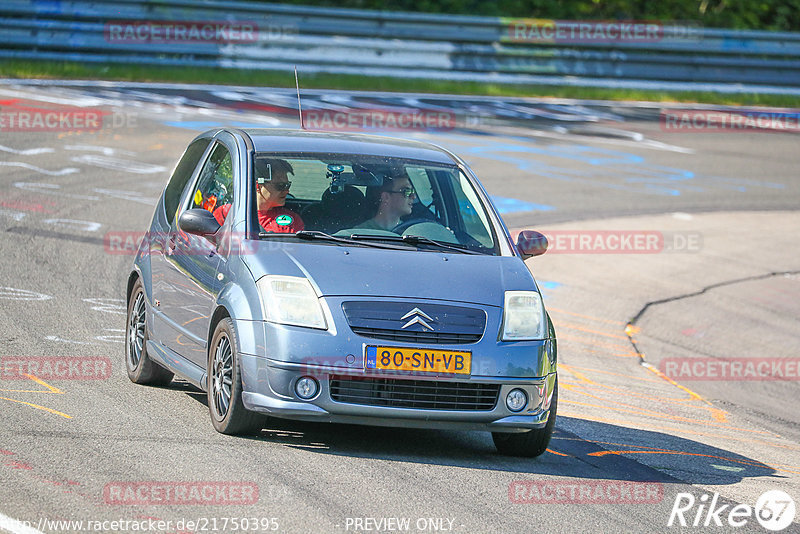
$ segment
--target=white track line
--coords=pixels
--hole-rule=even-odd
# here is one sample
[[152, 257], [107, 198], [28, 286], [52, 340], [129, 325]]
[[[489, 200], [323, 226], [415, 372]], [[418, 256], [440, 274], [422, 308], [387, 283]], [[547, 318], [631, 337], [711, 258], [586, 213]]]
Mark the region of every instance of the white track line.
[[52, 171], [22, 162], [8, 161], [0, 161], [0, 166], [4, 166], [21, 167], [42, 174], [50, 176], [62, 176], [79, 172], [79, 169], [75, 168], [67, 167], [56, 171]]
[[0, 90], [0, 95], [25, 100], [31, 100], [69, 106], [79, 107], [84, 108], [98, 106], [104, 103], [101, 99], [94, 97], [82, 95], [70, 98], [63, 97], [45, 93], [35, 93], [28, 91], [18, 91], [4, 88]]
[[54, 152], [54, 148], [48, 148], [44, 147], [42, 148], [20, 149], [20, 150], [9, 147], [0, 144], [0, 151], [8, 152], [19, 155], [35, 155], [45, 153], [50, 153]]
[[40, 530], [30, 527], [19, 521], [0, 513], [0, 530], [1, 530], [15, 534], [43, 534]]

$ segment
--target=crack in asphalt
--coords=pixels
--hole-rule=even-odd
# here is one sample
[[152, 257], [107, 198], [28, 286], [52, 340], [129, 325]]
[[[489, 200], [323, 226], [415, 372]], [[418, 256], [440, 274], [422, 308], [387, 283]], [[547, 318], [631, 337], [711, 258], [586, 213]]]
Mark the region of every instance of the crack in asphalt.
[[627, 324], [625, 330], [625, 334], [639, 357], [642, 364], [646, 363], [645, 356], [640, 350], [631, 333], [631, 329], [644, 315], [650, 307], [668, 303], [701, 295], [713, 289], [746, 282], [765, 279], [777, 276], [787, 276], [800, 274], [800, 270], [788, 271], [773, 272], [720, 282], [706, 286], [699, 290], [694, 292], [652, 301], [646, 303]]

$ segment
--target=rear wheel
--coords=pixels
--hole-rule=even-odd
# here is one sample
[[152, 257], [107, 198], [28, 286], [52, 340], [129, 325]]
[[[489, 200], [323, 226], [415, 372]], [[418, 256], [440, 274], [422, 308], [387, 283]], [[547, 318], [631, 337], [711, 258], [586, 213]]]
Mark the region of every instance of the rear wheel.
[[545, 452], [549, 444], [555, 424], [557, 411], [558, 389], [558, 382], [556, 381], [550, 408], [549, 418], [544, 428], [531, 430], [521, 433], [509, 433], [493, 432], [492, 435], [494, 443], [499, 453], [510, 456], [537, 457]]
[[146, 299], [144, 289], [140, 279], [137, 279], [132, 291], [128, 307], [128, 318], [126, 326], [126, 347], [125, 352], [126, 368], [129, 379], [135, 383], [145, 385], [166, 385], [170, 383], [174, 375], [170, 372], [152, 361], [147, 354], [148, 329], [146, 322]]
[[239, 351], [234, 333], [232, 319], [225, 317], [217, 325], [209, 349], [208, 359], [207, 398], [212, 424], [217, 431], [224, 434], [243, 434], [254, 433], [261, 429], [264, 417], [258, 413], [245, 409], [241, 397], [242, 389]]

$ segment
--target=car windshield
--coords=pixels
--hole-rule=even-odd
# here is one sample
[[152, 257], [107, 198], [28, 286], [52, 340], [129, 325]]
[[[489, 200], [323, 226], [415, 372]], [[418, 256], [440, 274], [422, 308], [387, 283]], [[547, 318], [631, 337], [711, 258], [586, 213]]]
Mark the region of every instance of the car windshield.
[[480, 252], [486, 254], [499, 254], [496, 239], [485, 207], [472, 184], [457, 166], [408, 159], [342, 154], [312, 154], [292, 155], [259, 153], [255, 156], [253, 181], [256, 192], [254, 205], [263, 237], [276, 237], [280, 234], [314, 233], [316, 237], [333, 236], [359, 242], [403, 242], [423, 250]]

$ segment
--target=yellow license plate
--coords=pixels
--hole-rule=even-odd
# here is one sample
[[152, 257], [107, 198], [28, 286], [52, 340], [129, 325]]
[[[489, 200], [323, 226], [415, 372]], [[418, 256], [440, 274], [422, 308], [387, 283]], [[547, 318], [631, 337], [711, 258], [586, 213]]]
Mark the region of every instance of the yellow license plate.
[[397, 370], [430, 373], [457, 374], [470, 374], [471, 368], [471, 353], [463, 351], [452, 351], [374, 346], [366, 346], [366, 368], [380, 370]]

